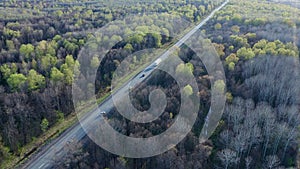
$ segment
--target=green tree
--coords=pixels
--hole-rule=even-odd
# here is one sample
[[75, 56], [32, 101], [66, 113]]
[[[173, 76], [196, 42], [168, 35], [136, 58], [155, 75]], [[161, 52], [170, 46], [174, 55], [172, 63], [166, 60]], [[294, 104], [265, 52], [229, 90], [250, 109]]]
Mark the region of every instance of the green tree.
[[53, 39], [53, 40], [57, 42], [61, 40], [63, 38], [59, 35], [55, 35]]
[[14, 37], [17, 38], [21, 36], [21, 35], [20, 31], [15, 31], [8, 28], [4, 27], [4, 32], [3, 32], [5, 36], [6, 36], [10, 38]]
[[225, 60], [226, 64], [228, 65], [230, 65], [228, 64], [232, 62], [236, 64], [239, 60], [240, 59], [236, 56], [237, 55], [233, 53], [229, 55]]
[[277, 46], [275, 42], [268, 42], [266, 46], [266, 48], [270, 48], [275, 49], [277, 48]]
[[57, 10], [55, 13], [56, 16], [61, 17], [63, 14], [64, 13], [60, 10]]
[[99, 64], [100, 64], [100, 60], [99, 60], [98, 56], [94, 56], [91, 61], [91, 67], [95, 69], [98, 68]]
[[135, 28], [135, 32], [136, 31], [140, 33], [146, 34], [149, 33], [149, 27], [147, 26], [138, 26]]
[[75, 61], [72, 55], [67, 55], [66, 58], [65, 63], [67, 67], [66, 68], [70, 69], [72, 72], [73, 73], [76, 75], [77, 75], [81, 72], [79, 72], [80, 66], [79, 62], [77, 60]]
[[29, 59], [30, 55], [34, 52], [34, 46], [31, 44], [25, 44], [27, 45], [23, 44], [22, 44], [19, 50], [21, 55], [23, 56], [27, 59]]
[[273, 56], [278, 54], [278, 52], [276, 48], [277, 48], [277, 46], [275, 42], [268, 42], [263, 50], [264, 50], [266, 54], [270, 55], [274, 55]]
[[233, 97], [231, 93], [229, 92], [227, 92], [226, 95], [226, 99], [230, 104], [233, 100]]
[[234, 46], [232, 44], [230, 47], [229, 45], [229, 50], [232, 51], [234, 50]]
[[215, 23], [214, 29], [217, 30], [221, 29], [222, 27], [223, 26], [219, 23], [217, 23], [216, 25]]
[[239, 58], [243, 58], [247, 60], [252, 59], [255, 55], [255, 53], [253, 52], [251, 48], [246, 48], [244, 47], [242, 48], [237, 51], [237, 55]]
[[14, 51], [15, 49], [15, 45], [13, 41], [11, 40], [6, 40], [6, 45], [9, 51]]
[[110, 12], [109, 14], [105, 14], [105, 16], [104, 16], [107, 21], [112, 21], [113, 17], [113, 16]]
[[231, 71], [233, 71], [235, 68], [235, 63], [234, 62], [230, 62], [228, 65], [228, 69]]
[[65, 79], [66, 84], [71, 85], [74, 79], [74, 75], [72, 70], [68, 68], [64, 69], [63, 70], [63, 71]]
[[186, 63], [186, 65], [189, 69], [192, 74], [194, 71], [194, 65], [191, 63]]
[[60, 69], [62, 73], [63, 73], [65, 78], [65, 82], [69, 85], [71, 85], [73, 81], [74, 77], [74, 75], [78, 75], [80, 72], [80, 65], [78, 61], [75, 61], [72, 55], [67, 55], [66, 57], [65, 64], [61, 65], [61, 68]]
[[219, 80], [215, 81], [215, 82], [213, 86], [213, 89], [217, 92], [223, 94], [225, 91], [225, 84], [223, 80]]
[[86, 11], [84, 15], [85, 15], [85, 17], [89, 18], [93, 15], [93, 11], [89, 9], [89, 10]]
[[200, 14], [203, 16], [204, 15], [206, 11], [205, 10], [205, 6], [201, 5], [199, 7]]
[[219, 56], [221, 57], [225, 56], [225, 51], [224, 53], [225, 48], [223, 44], [221, 44], [213, 43], [214, 46]]
[[267, 21], [267, 19], [263, 18], [256, 18], [252, 21], [252, 25], [257, 26], [265, 24]]
[[59, 123], [65, 122], [64, 121], [64, 113], [59, 111], [56, 111], [57, 121]]
[[164, 28], [161, 29], [161, 34], [165, 36], [166, 36], [167, 40], [170, 36], [170, 33], [168, 29]]
[[189, 85], [188, 85], [184, 87], [183, 92], [186, 96], [191, 96], [193, 93], [193, 88]]
[[3, 64], [5, 65], [1, 65], [0, 68], [1, 73], [3, 77], [3, 79], [5, 79], [9, 78], [9, 77], [12, 73], [12, 71], [8, 64]]
[[142, 43], [144, 39], [144, 35], [139, 33], [137, 33], [133, 35], [128, 38], [128, 42], [132, 44], [137, 43], [138, 44]]
[[133, 51], [133, 48], [131, 44], [129, 43], [127, 43], [124, 47], [124, 49], [129, 51]]
[[173, 113], [171, 111], [169, 114], [170, 119], [173, 119], [174, 117]]
[[29, 72], [28, 76], [27, 77], [29, 90], [31, 90], [31, 91], [39, 89], [45, 86], [45, 77], [42, 75], [38, 74], [35, 70], [31, 69]]
[[40, 126], [42, 131], [44, 132], [47, 131], [48, 127], [49, 127], [49, 123], [47, 119], [45, 117], [41, 122]]
[[232, 20], [236, 23], [241, 23], [242, 21], [242, 16], [238, 14], [234, 14], [232, 18]]
[[12, 90], [14, 91], [20, 89], [20, 88], [24, 83], [25, 85], [25, 83], [27, 79], [23, 74], [12, 74], [7, 80], [7, 82], [11, 89]]
[[157, 47], [159, 47], [163, 44], [161, 42], [162, 38], [160, 34], [156, 33], [153, 33], [151, 34], [155, 40], [155, 46]]
[[55, 67], [54, 66], [51, 70], [50, 76], [50, 80], [54, 82], [56, 82], [63, 81], [64, 77], [64, 74], [59, 70]]
[[247, 33], [246, 36], [246, 38], [252, 41], [257, 37], [256, 34], [257, 33]]
[[44, 40], [40, 42], [39, 43], [36, 48], [36, 53], [38, 57], [40, 57], [46, 54], [47, 46], [47, 41]]
[[253, 46], [253, 48], [260, 49], [264, 49], [266, 46], [268, 42], [267, 40], [263, 39], [259, 41]]
[[182, 63], [178, 65], [176, 69], [176, 74], [187, 75], [192, 75], [193, 72], [192, 71], [191, 67], [186, 64]]
[[248, 44], [248, 39], [246, 38], [235, 35], [231, 35], [230, 38], [233, 42], [233, 45], [236, 47], [250, 47], [249, 42]]
[[31, 63], [31, 65], [33, 69], [37, 69], [37, 63], [35, 59], [33, 59]]
[[55, 56], [56, 55], [57, 43], [56, 41], [52, 40], [51, 42], [47, 43], [46, 55], [47, 54], [48, 54], [52, 56]]
[[240, 31], [240, 27], [236, 25], [235, 25], [231, 27], [231, 30], [235, 33], [239, 33]]
[[0, 155], [1, 159], [0, 160], [0, 164], [4, 163], [3, 162], [3, 160], [6, 160], [11, 158], [11, 154], [10, 149], [3, 144], [2, 138], [0, 135]]
[[65, 62], [67, 65], [67, 66], [72, 68], [74, 66], [75, 62], [75, 61], [72, 55], [67, 55], [65, 61]]
[[85, 44], [85, 40], [84, 39], [80, 39], [79, 41], [78, 39], [78, 43], [81, 47], [82, 46]]
[[[23, 61], [22, 62], [21, 66], [22, 64], [21, 71], [23, 74], [27, 74], [28, 72], [28, 67], [29, 67], [27, 62]], [[16, 70], [17, 70], [17, 69], [16, 68]]]
[[261, 55], [266, 55], [266, 51], [263, 49], [255, 49], [254, 47], [253, 52], [256, 53], [254, 54], [258, 56]]
[[120, 36], [114, 35], [110, 38], [112, 42], [116, 42], [117, 43], [122, 41], [122, 37]]
[[18, 65], [17, 67], [16, 63], [12, 63], [11, 66], [11, 71], [12, 73], [16, 73], [18, 69]]
[[45, 70], [43, 71], [48, 72], [52, 66], [55, 66], [57, 62], [57, 58], [53, 56], [50, 55], [50, 54], [46, 54], [48, 55], [42, 57], [41, 60], [41, 65], [40, 65], [42, 70]]

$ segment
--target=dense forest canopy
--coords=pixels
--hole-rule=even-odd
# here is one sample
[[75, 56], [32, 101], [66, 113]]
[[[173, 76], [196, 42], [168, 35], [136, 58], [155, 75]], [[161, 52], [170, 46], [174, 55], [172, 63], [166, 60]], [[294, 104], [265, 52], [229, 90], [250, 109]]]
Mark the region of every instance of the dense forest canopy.
[[[227, 92], [226, 109], [217, 129], [211, 139], [201, 145], [197, 140], [211, 101], [211, 89], [210, 78], [203, 64], [191, 49], [186, 46], [178, 49], [178, 55], [185, 63], [175, 69], [180, 73], [192, 73], [197, 79], [201, 103], [198, 118], [193, 129], [184, 140], [168, 152], [155, 157], [143, 159], [133, 159], [116, 156], [107, 152], [96, 145], [87, 137], [78, 143], [68, 145], [69, 153], [61, 160], [56, 162], [55, 168], [226, 168], [297, 168], [297, 161], [299, 142], [298, 137], [299, 115], [299, 84], [300, 10], [291, 2], [268, 0], [263, 1], [231, 0], [228, 5], [217, 13], [200, 31], [212, 43], [222, 62], [226, 73], [226, 80]], [[109, 92], [114, 72], [123, 60], [129, 55], [147, 48], [165, 48], [173, 43], [182, 30], [174, 29], [175, 25], [165, 23], [172, 18], [181, 16], [195, 26], [224, 1], [220, 0], [187, 0], [147, 1], [128, 0], [118, 1], [72, 0], [10, 0], [0, 1], [0, 152], [0, 167], [4, 168], [16, 158], [26, 156], [25, 147], [47, 132], [51, 128], [74, 114], [74, 106], [72, 100], [72, 83], [75, 75], [86, 71], [86, 65], [96, 68], [100, 64], [97, 74], [96, 93], [99, 99]], [[146, 110], [150, 107], [147, 97], [154, 86], [161, 86], [168, 97], [168, 104], [161, 117], [154, 124], [138, 125], [120, 116], [116, 109], [112, 110], [110, 115], [106, 117], [117, 131], [124, 134], [145, 137], [159, 134], [172, 125], [178, 113], [180, 98], [178, 86], [171, 76], [155, 70], [150, 80], [139, 85], [132, 93], [132, 103], [141, 110]], [[95, 32], [106, 24], [130, 15], [140, 16], [151, 15], [150, 20], [139, 20], [139, 17], [131, 17], [137, 24], [134, 28], [125, 30], [128, 39], [109, 33], [104, 36], [96, 36]], [[110, 38], [118, 42], [100, 63], [100, 55], [95, 55], [82, 65], [78, 62], [77, 57], [84, 46], [109, 43]], [[146, 57], [133, 57], [121, 71], [125, 72], [136, 69], [148, 61]], [[109, 27], [111, 32], [122, 30], [122, 27]], [[191, 88], [185, 87], [185, 93], [192, 93]], [[85, 44], [92, 39], [97, 43]], [[146, 25], [153, 22], [151, 26]]]

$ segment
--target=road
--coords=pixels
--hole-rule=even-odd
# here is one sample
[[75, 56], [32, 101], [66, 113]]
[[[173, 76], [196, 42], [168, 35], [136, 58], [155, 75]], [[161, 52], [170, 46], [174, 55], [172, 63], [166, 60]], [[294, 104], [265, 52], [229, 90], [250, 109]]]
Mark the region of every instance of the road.
[[[56, 161], [62, 158], [65, 153], [66, 147], [69, 144], [73, 142], [79, 142], [82, 138], [86, 136], [86, 131], [91, 130], [95, 121], [95, 120], [99, 121], [99, 115], [101, 111], [109, 112], [114, 106], [112, 97], [110, 96], [104, 101], [100, 104], [98, 108], [91, 111], [82, 117], [81, 123], [78, 122], [73, 126], [67, 130], [59, 137], [46, 146], [42, 148], [42, 150], [38, 152], [22, 166], [20, 168], [36, 169], [40, 169], [51, 168]], [[175, 47], [179, 48], [182, 45], [197, 31], [209, 20], [213, 17], [215, 13], [223, 8], [229, 1], [228, 0], [217, 8], [205, 19], [184, 36], [172, 47], [159, 57], [162, 61], [166, 59], [172, 52], [172, 48]], [[143, 72], [140, 73], [140, 74], [131, 79], [131, 83], [127, 82], [121, 89], [116, 91], [114, 94], [116, 96], [120, 95], [121, 97], [124, 93], [124, 91], [128, 89], [130, 85], [136, 85], [132, 83], [141, 83], [140, 76]], [[150, 75], [153, 70], [147, 72], [143, 78], [144, 79]], [[81, 127], [85, 125], [85, 130]], [[151, 63], [151, 65], [155, 63]]]

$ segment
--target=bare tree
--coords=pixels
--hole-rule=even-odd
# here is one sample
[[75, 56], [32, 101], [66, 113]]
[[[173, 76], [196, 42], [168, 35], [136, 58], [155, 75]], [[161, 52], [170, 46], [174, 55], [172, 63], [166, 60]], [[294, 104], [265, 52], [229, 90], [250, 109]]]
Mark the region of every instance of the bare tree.
[[281, 123], [276, 126], [275, 136], [274, 145], [272, 146], [273, 148], [273, 152], [272, 150], [273, 155], [277, 153], [278, 148], [280, 144], [280, 142], [283, 138], [286, 132], [287, 133], [288, 131], [288, 127], [286, 123]]
[[299, 120], [300, 122], [299, 118], [300, 120], [300, 115], [298, 111], [296, 110], [295, 114], [294, 112], [289, 113], [289, 117], [291, 117], [291, 120], [290, 118], [289, 123], [290, 127], [288, 131], [289, 131], [287, 135], [286, 136], [286, 140], [285, 138], [286, 142], [284, 148], [282, 159], [283, 160], [285, 156], [286, 152], [287, 149], [290, 143], [294, 141], [297, 141], [298, 133], [299, 135], [298, 131], [298, 127], [300, 123]]
[[258, 144], [260, 143], [261, 139], [261, 129], [258, 125], [254, 125], [252, 128], [248, 128], [250, 129], [250, 132], [247, 134], [249, 134], [249, 138], [247, 144], [248, 149], [247, 154], [248, 155], [249, 155], [253, 146], [253, 145]]
[[237, 98], [233, 100], [233, 104], [227, 106], [225, 112], [225, 116], [228, 121], [229, 125], [235, 126], [239, 125], [242, 121], [244, 117], [243, 115], [244, 113], [244, 100], [241, 98]]
[[247, 131], [246, 129], [241, 126], [240, 125], [240, 129], [239, 131], [236, 135], [232, 140], [231, 145], [230, 143], [230, 147], [236, 151], [237, 153], [237, 157], [241, 157], [245, 150], [246, 150], [247, 146], [247, 141], [250, 137], [250, 133], [248, 132], [244, 132]]
[[253, 160], [252, 157], [249, 156], [245, 158], [245, 165], [246, 169], [250, 169], [252, 161]]
[[228, 148], [229, 145], [233, 136], [232, 137], [232, 132], [228, 130], [224, 130], [226, 131], [222, 131], [220, 135], [220, 142], [226, 147], [224, 148]]
[[272, 169], [279, 166], [280, 165], [280, 161], [278, 157], [275, 155], [269, 155], [271, 156], [267, 156], [265, 162], [265, 168], [268, 169]]
[[244, 69], [243, 76], [245, 79], [245, 85], [249, 90], [252, 95], [251, 97], [256, 101], [266, 101], [270, 104], [275, 107], [281, 104], [286, 105], [298, 104], [300, 100], [299, 93], [300, 95], [300, 89], [297, 87], [300, 82], [298, 61], [294, 58], [290, 57], [280, 57], [267, 56], [256, 58], [245, 64]]
[[260, 105], [262, 106], [258, 106], [257, 110], [260, 112], [258, 112], [262, 122], [262, 126], [263, 142], [263, 158], [265, 157], [267, 150], [268, 146], [270, 142], [271, 137], [274, 131], [275, 121], [275, 117], [272, 113], [271, 107], [267, 105]]
[[[258, 126], [260, 118], [259, 113], [258, 114], [259, 109], [254, 109], [254, 111], [252, 105], [251, 108], [248, 106], [246, 106], [246, 113], [243, 126], [244, 125], [245, 127], [243, 128], [248, 129], [244, 132], [248, 132], [249, 136], [249, 138], [247, 141], [247, 155], [249, 155], [253, 146], [253, 145], [258, 144], [261, 140], [261, 128]], [[248, 101], [248, 103], [252, 103], [250, 102]]]
[[222, 163], [224, 168], [226, 169], [233, 164], [236, 164], [238, 161], [237, 153], [236, 152], [231, 150], [232, 149], [225, 149], [223, 150], [219, 152], [218, 151], [218, 156]]

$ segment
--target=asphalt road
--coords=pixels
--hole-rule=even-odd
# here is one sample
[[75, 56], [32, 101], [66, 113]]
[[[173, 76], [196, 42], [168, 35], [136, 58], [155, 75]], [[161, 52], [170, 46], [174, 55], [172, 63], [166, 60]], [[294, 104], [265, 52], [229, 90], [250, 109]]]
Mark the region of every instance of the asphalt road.
[[[81, 120], [81, 125], [79, 122], [67, 130], [59, 137], [54, 140], [49, 144], [44, 147], [38, 152], [34, 155], [23, 165], [19, 168], [38, 169], [42, 169], [51, 168], [56, 161], [61, 159], [66, 152], [66, 148], [68, 144], [71, 144], [75, 142], [79, 142], [86, 134], [89, 130], [93, 129], [93, 125], [95, 120], [101, 120], [102, 117], [98, 115], [103, 111], [108, 112], [114, 107], [112, 97], [108, 97], [107, 99], [100, 104], [98, 108], [91, 111], [84, 116], [83, 116]], [[188, 39], [197, 31], [209, 20], [213, 17], [215, 13], [224, 7], [229, 1], [228, 0], [221, 5], [221, 6], [217, 8], [205, 19], [201, 23], [196, 26], [176, 43], [173, 47], [179, 47], [185, 43], [187, 39]], [[146, 73], [142, 72], [133, 78], [130, 83], [128, 82], [120, 89], [113, 95], [122, 97], [130, 85], [134, 85], [141, 82], [141, 79], [145, 79], [152, 73], [153, 69]], [[167, 50], [164, 54], [159, 57], [162, 61], [166, 59], [172, 52], [171, 50]], [[146, 75], [142, 78], [140, 78], [142, 74]], [[81, 127], [86, 125], [85, 130]], [[151, 63], [151, 65], [155, 63]]]

